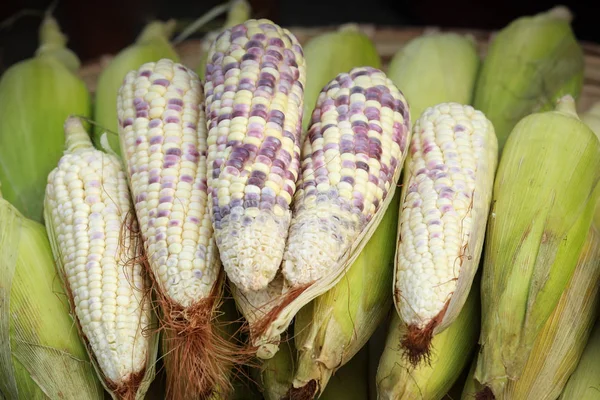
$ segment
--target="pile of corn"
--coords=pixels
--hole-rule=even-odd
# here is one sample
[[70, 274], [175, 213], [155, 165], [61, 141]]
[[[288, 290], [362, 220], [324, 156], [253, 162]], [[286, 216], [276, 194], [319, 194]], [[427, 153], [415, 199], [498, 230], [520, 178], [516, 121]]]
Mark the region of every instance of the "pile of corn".
[[253, 19], [247, 2], [233, 0], [225, 26], [205, 36], [201, 65], [183, 65], [170, 40], [175, 22], [151, 22], [133, 45], [119, 53], [101, 74], [95, 94], [90, 93], [77, 74], [80, 64], [55, 20], [47, 14], [40, 30], [40, 46], [34, 57], [12, 66], [0, 81], [0, 399], [268, 399], [600, 399], [600, 109], [600, 104], [579, 116], [576, 107], [583, 85], [584, 55], [571, 29], [571, 15], [564, 6], [515, 20], [493, 37], [483, 58], [472, 38], [453, 33], [428, 32], [403, 45], [386, 69], [369, 37], [351, 24], [301, 44], [290, 31], [266, 19]]

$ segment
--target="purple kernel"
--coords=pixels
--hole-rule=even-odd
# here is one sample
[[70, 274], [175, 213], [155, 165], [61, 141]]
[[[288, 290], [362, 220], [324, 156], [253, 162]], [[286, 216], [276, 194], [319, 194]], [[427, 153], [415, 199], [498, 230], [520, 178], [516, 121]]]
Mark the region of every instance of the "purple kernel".
[[140, 72], [140, 76], [146, 77], [150, 77], [152, 73], [151, 71], [147, 70]]
[[181, 120], [177, 117], [173, 116], [170, 116], [165, 119], [166, 124], [167, 123], [179, 123], [180, 121]]
[[179, 157], [180, 155], [181, 157], [181, 149], [177, 148], [169, 148], [166, 152], [167, 155], [174, 155]]
[[157, 79], [153, 81], [153, 84], [162, 86], [167, 87], [170, 85], [170, 81], [166, 79]]
[[133, 120], [132, 118], [128, 118], [126, 119], [125, 119], [123, 123], [123, 127], [125, 127], [129, 126], [133, 124]]

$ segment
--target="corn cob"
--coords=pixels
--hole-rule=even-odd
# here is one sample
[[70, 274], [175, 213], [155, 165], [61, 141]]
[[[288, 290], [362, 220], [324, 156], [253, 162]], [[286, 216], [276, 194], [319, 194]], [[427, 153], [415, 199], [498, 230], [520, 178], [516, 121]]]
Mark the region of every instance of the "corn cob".
[[507, 142], [495, 180], [491, 214], [488, 225], [482, 281], [482, 332], [480, 338], [481, 345], [475, 378], [495, 395], [502, 393], [508, 380], [520, 377], [536, 339], [554, 310], [573, 273], [591, 223], [600, 192], [600, 143], [594, 134], [577, 116], [573, 97], [565, 96], [558, 101], [556, 110], [537, 113], [527, 116], [516, 125]]
[[139, 68], [142, 64], [158, 60], [162, 58], [169, 58], [178, 62], [178, 54], [168, 41], [175, 28], [176, 20], [171, 20], [166, 22], [158, 21], [152, 21], [146, 26], [132, 45], [124, 49], [104, 68], [99, 77], [95, 93], [94, 112], [94, 119], [96, 123], [94, 127], [94, 142], [99, 148], [101, 135], [106, 131], [110, 133], [107, 137], [110, 149], [120, 156], [120, 148], [118, 134], [118, 124], [116, 112], [117, 106], [117, 94], [125, 76], [129, 71]]
[[219, 334], [216, 318], [223, 287], [218, 252], [214, 240], [207, 204], [207, 177], [206, 173], [207, 135], [201, 83], [196, 74], [185, 66], [168, 59], [162, 59], [157, 62], [147, 63], [128, 73], [118, 95], [119, 136], [135, 207], [161, 312], [161, 324], [168, 347], [165, 358], [168, 393], [174, 398], [206, 396], [216, 389], [227, 390], [231, 388], [227, 378], [229, 369], [240, 355], [234, 345]]
[[432, 355], [428, 361], [423, 360], [414, 366], [404, 355], [402, 342], [407, 330], [406, 324], [402, 321], [398, 314], [394, 313], [387, 339], [385, 349], [380, 361], [376, 379], [378, 399], [405, 400], [421, 399], [426, 400], [442, 399], [449, 390], [468, 364], [474, 351], [479, 333], [480, 312], [479, 307], [480, 296], [478, 287], [474, 286], [471, 290], [464, 306], [455, 320], [448, 328], [432, 339]]
[[[396, 236], [400, 191], [396, 191], [395, 197], [374, 234], [342, 280], [334, 287], [301, 309], [296, 316], [294, 325], [295, 333], [295, 342], [298, 353], [297, 369], [293, 383], [295, 390], [307, 394], [304, 387], [310, 384], [320, 395], [325, 390], [330, 379], [341, 368], [348, 363], [365, 344], [389, 312], [392, 305], [392, 294], [390, 289], [393, 279], [393, 262], [396, 244], [388, 239]], [[310, 392], [311, 398], [316, 394]]]
[[25, 217], [13, 206], [1, 197], [0, 193], [0, 344], [0, 397], [7, 399], [81, 398], [102, 400], [104, 392], [77, 332], [72, 327], [72, 322], [63, 292], [56, 280], [56, 271], [49, 242], [43, 225]]
[[555, 309], [536, 339], [522, 374], [515, 380], [509, 380], [504, 393], [500, 397], [504, 399], [556, 399], [562, 391], [569, 377], [575, 369], [583, 352], [598, 314], [600, 269], [600, 233], [596, 227], [592, 227], [587, 238], [572, 277]]
[[401, 87], [410, 105], [411, 121], [416, 121], [428, 107], [432, 107], [441, 103], [453, 102], [461, 104], [471, 104], [475, 85], [480, 64], [480, 60], [473, 38], [449, 32], [433, 32], [424, 34], [410, 41], [394, 55], [387, 70], [388, 76], [397, 86]]
[[123, 225], [136, 231], [136, 224], [131, 219], [129, 193], [125, 174], [118, 159], [95, 149], [79, 118], [69, 118], [65, 123], [66, 150], [57, 167], [49, 173], [44, 206], [46, 226], [59, 272], [71, 301], [75, 319], [105, 386], [115, 399], [127, 399], [142, 398], [149, 384], [154, 378], [154, 365], [157, 350], [154, 339], [142, 334], [153, 321], [145, 279], [139, 259], [142, 251], [134, 234], [121, 235]]
[[303, 47], [307, 68], [307, 75], [304, 96], [303, 129], [300, 144], [304, 143], [304, 138], [308, 130], [311, 119], [311, 115], [323, 87], [340, 73], [346, 72], [357, 67], [366, 67], [381, 68], [381, 60], [374, 43], [366, 33], [361, 32], [356, 24], [341, 25], [337, 31], [321, 34], [308, 41]]
[[548, 11], [531, 16], [521, 17], [511, 23], [499, 32], [493, 39], [488, 50], [475, 88], [474, 107], [482, 111], [493, 122], [501, 153], [510, 132], [520, 120], [531, 113], [551, 110], [559, 97], [568, 94], [578, 99], [583, 83], [584, 58], [582, 49], [571, 28], [572, 15], [566, 7], [558, 6]]
[[285, 330], [296, 313], [305, 305], [337, 284], [357, 258], [379, 224], [393, 198], [407, 151], [411, 133], [408, 106], [401, 92], [381, 71], [370, 67], [352, 69], [347, 73], [340, 74], [323, 89], [313, 114], [311, 128], [304, 144], [301, 177], [297, 183], [298, 189], [294, 197], [294, 213], [285, 250], [282, 272], [266, 290], [241, 294], [234, 289], [238, 304], [249, 323], [254, 345], [258, 347], [257, 354], [260, 358], [270, 358], [275, 351], [278, 335]]
[[457, 318], [469, 293], [480, 260], [497, 162], [497, 142], [492, 124], [484, 114], [470, 106], [453, 103], [442, 103], [426, 109], [414, 126], [412, 139], [403, 182], [396, 257], [394, 296], [396, 309], [403, 321], [408, 326], [403, 344], [409, 358], [416, 365], [423, 356], [427, 357], [432, 336], [442, 332]]
[[581, 357], [576, 368], [569, 378], [558, 400], [600, 400], [600, 395], [600, 363], [598, 363], [598, 358], [600, 354], [600, 324], [597, 320]]
[[196, 72], [201, 79], [205, 79], [206, 69], [209, 51], [212, 44], [223, 30], [230, 28], [236, 25], [241, 24], [251, 17], [251, 5], [245, 0], [229, 0], [229, 7], [227, 17], [221, 29], [208, 32], [202, 40], [201, 45], [201, 54], [200, 61], [196, 70]]
[[217, 37], [209, 52], [205, 86], [208, 127], [208, 171], [209, 205], [214, 227], [216, 241], [224, 268], [230, 281], [244, 292], [264, 289], [274, 277], [280, 265], [291, 217], [290, 206], [299, 170], [299, 144], [301, 125], [305, 68], [302, 48], [291, 33], [267, 20], [249, 20], [244, 23], [225, 30]]
[[0, 150], [0, 175], [5, 199], [15, 206], [24, 216], [39, 222], [43, 221], [43, 199], [47, 176], [61, 157], [64, 145], [63, 123], [71, 113], [89, 117], [91, 109], [89, 93], [84, 83], [76, 74], [79, 67], [79, 61], [76, 55], [66, 48], [67, 39], [61, 32], [55, 19], [47, 14], [42, 23], [39, 34], [40, 44], [34, 57], [20, 62], [10, 67], [0, 78]]

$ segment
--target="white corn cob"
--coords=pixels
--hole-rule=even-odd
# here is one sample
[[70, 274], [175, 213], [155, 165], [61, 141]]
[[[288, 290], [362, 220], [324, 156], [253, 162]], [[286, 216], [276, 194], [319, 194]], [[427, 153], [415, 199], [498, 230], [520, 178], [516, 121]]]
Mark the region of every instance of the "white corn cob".
[[135, 392], [144, 375], [147, 361], [151, 356], [150, 339], [143, 332], [151, 323], [151, 309], [142, 267], [139, 261], [141, 250], [136, 238], [126, 233], [128, 229], [137, 230], [135, 219], [129, 206], [131, 201], [126, 176], [118, 158], [95, 149], [80, 120], [72, 117], [65, 122], [66, 149], [56, 168], [49, 174], [45, 198], [45, 219], [54, 254], [67, 290], [73, 302], [76, 319], [104, 378], [104, 382], [110, 391], [122, 394], [118, 397], [127, 398], [131, 393], [127, 392], [131, 385], [135, 385]]
[[305, 66], [302, 49], [293, 34], [268, 20], [250, 20], [225, 30], [217, 37], [209, 51], [205, 82], [206, 106], [209, 132], [208, 141], [208, 173], [209, 201], [216, 239], [224, 269], [232, 283], [244, 291], [265, 289], [275, 276], [281, 262], [291, 218], [290, 204], [296, 189], [295, 184], [299, 173], [300, 137], [305, 77]]
[[433, 334], [441, 332], [455, 320], [463, 306], [470, 289], [479, 262], [490, 204], [498, 151], [497, 142], [491, 122], [479, 111], [468, 105], [449, 102], [427, 108], [415, 124], [403, 184], [395, 274], [395, 302], [398, 313], [409, 327], [405, 347], [416, 356], [426, 353]]
[[127, 74], [118, 96], [118, 113], [122, 151], [129, 176], [132, 194], [151, 269], [162, 291], [172, 300], [183, 307], [189, 306], [210, 294], [217, 279], [219, 269], [216, 248], [212, 239], [212, 228], [207, 209], [206, 168], [206, 130], [202, 105], [202, 89], [200, 81], [193, 71], [169, 59], [163, 59], [157, 62], [147, 63]]

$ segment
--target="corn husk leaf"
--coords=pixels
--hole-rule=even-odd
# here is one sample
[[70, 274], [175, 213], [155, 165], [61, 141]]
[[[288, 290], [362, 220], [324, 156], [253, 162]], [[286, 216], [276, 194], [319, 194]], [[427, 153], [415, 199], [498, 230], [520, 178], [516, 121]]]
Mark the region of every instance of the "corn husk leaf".
[[166, 22], [154, 21], [147, 24], [134, 43], [117, 54], [99, 76], [94, 103], [94, 119], [96, 123], [93, 127], [95, 147], [101, 148], [100, 137], [104, 132], [108, 132], [108, 144], [113, 152], [120, 156], [120, 148], [118, 134], [117, 101], [117, 94], [126, 74], [132, 70], [137, 70], [143, 63], [157, 61], [163, 58], [168, 58], [179, 62], [179, 56], [169, 42], [169, 38], [175, 29], [176, 21], [170, 20]]
[[569, 377], [577, 365], [598, 315], [600, 270], [600, 232], [593, 226], [588, 235], [573, 276], [554, 311], [536, 340], [522, 374], [516, 381], [509, 381], [502, 399], [556, 399], [560, 394]]
[[289, 391], [292, 387], [292, 382], [294, 377], [297, 354], [293, 339], [287, 335], [284, 335], [283, 340], [279, 347], [279, 351], [271, 358], [263, 361], [261, 367], [254, 369], [254, 376], [261, 390], [265, 400], [279, 400], [284, 399]]
[[318, 398], [321, 400], [363, 400], [368, 399], [369, 386], [368, 375], [368, 360], [369, 356], [368, 347], [365, 346], [357, 352], [357, 354], [338, 370], [335, 375], [331, 377], [327, 386]]
[[429, 400], [442, 399], [450, 389], [468, 364], [475, 348], [479, 332], [480, 320], [480, 302], [479, 285], [474, 284], [458, 317], [449, 327], [432, 339], [432, 353], [430, 359], [421, 361], [418, 365], [414, 366], [405, 357], [401, 342], [406, 332], [406, 325], [395, 311], [388, 335], [384, 352], [380, 360], [376, 381], [379, 399], [399, 400], [404, 399], [408, 400], [417, 399]]
[[26, 218], [0, 196], [0, 342], [4, 344], [0, 348], [0, 397], [8, 399], [77, 399], [103, 399], [104, 392], [70, 317], [67, 299], [57, 279], [53, 257], [44, 226]]
[[327, 83], [333, 79], [340, 73], [347, 72], [356, 67], [368, 66], [380, 69], [381, 59], [373, 41], [354, 24], [341, 25], [336, 31], [321, 34], [311, 39], [302, 46], [306, 62], [307, 74], [304, 95], [303, 128], [301, 142], [302, 142], [310, 123], [312, 112], [315, 106], [320, 92]]
[[[600, 101], [592, 105], [586, 112], [582, 114], [581, 119], [596, 135], [600, 140]], [[594, 223], [596, 226], [600, 226], [600, 202], [596, 209], [594, 219]]]
[[519, 122], [509, 138], [497, 172], [492, 203], [492, 209], [487, 232], [482, 283], [482, 333], [480, 339], [481, 348], [475, 377], [482, 385], [489, 386], [494, 394], [501, 394], [508, 379], [515, 379], [521, 375], [536, 339], [557, 305], [572, 276], [592, 222], [600, 190], [600, 143], [592, 131], [577, 118], [573, 97], [565, 95], [558, 103], [557, 110], [532, 114]]
[[508, 136], [519, 121], [530, 113], [551, 110], [557, 99], [567, 94], [577, 99], [582, 91], [584, 63], [583, 51], [571, 28], [572, 15], [566, 7], [559, 6], [547, 11], [531, 16], [520, 17], [501, 30], [492, 40], [483, 63], [475, 90], [474, 107], [485, 113], [494, 125], [498, 139], [500, 152], [502, 152]]
[[559, 399], [562, 400], [596, 400], [600, 399], [600, 364], [598, 360], [600, 356], [600, 322], [597, 320], [577, 367], [569, 378]]
[[456, 102], [462, 104], [471, 104], [481, 61], [477, 52], [475, 40], [471, 37], [450, 32], [434, 32], [424, 34], [410, 41], [394, 54], [387, 70], [389, 78], [401, 89], [410, 105], [411, 121], [416, 121], [426, 108], [445, 102]]
[[392, 304], [392, 295], [391, 291], [395, 250], [395, 242], [389, 239], [396, 236], [400, 193], [398, 191], [377, 230], [342, 280], [336, 286], [301, 309], [297, 315], [294, 325], [295, 333], [295, 344], [298, 351], [298, 365], [293, 385], [296, 389], [305, 386], [314, 381], [318, 393], [322, 393], [331, 377], [340, 368], [350, 361], [365, 344], [389, 312]]
[[0, 78], [0, 151], [0, 177], [4, 198], [12, 204], [26, 217], [39, 222], [43, 222], [43, 200], [47, 177], [62, 155], [64, 144], [63, 123], [69, 115], [74, 114], [90, 117], [91, 111], [91, 102], [90, 95], [84, 83], [77, 75], [79, 64], [78, 57], [66, 47], [67, 39], [61, 32], [55, 19], [48, 14], [44, 19], [40, 28], [40, 45], [34, 57], [17, 63], [9, 68]]

